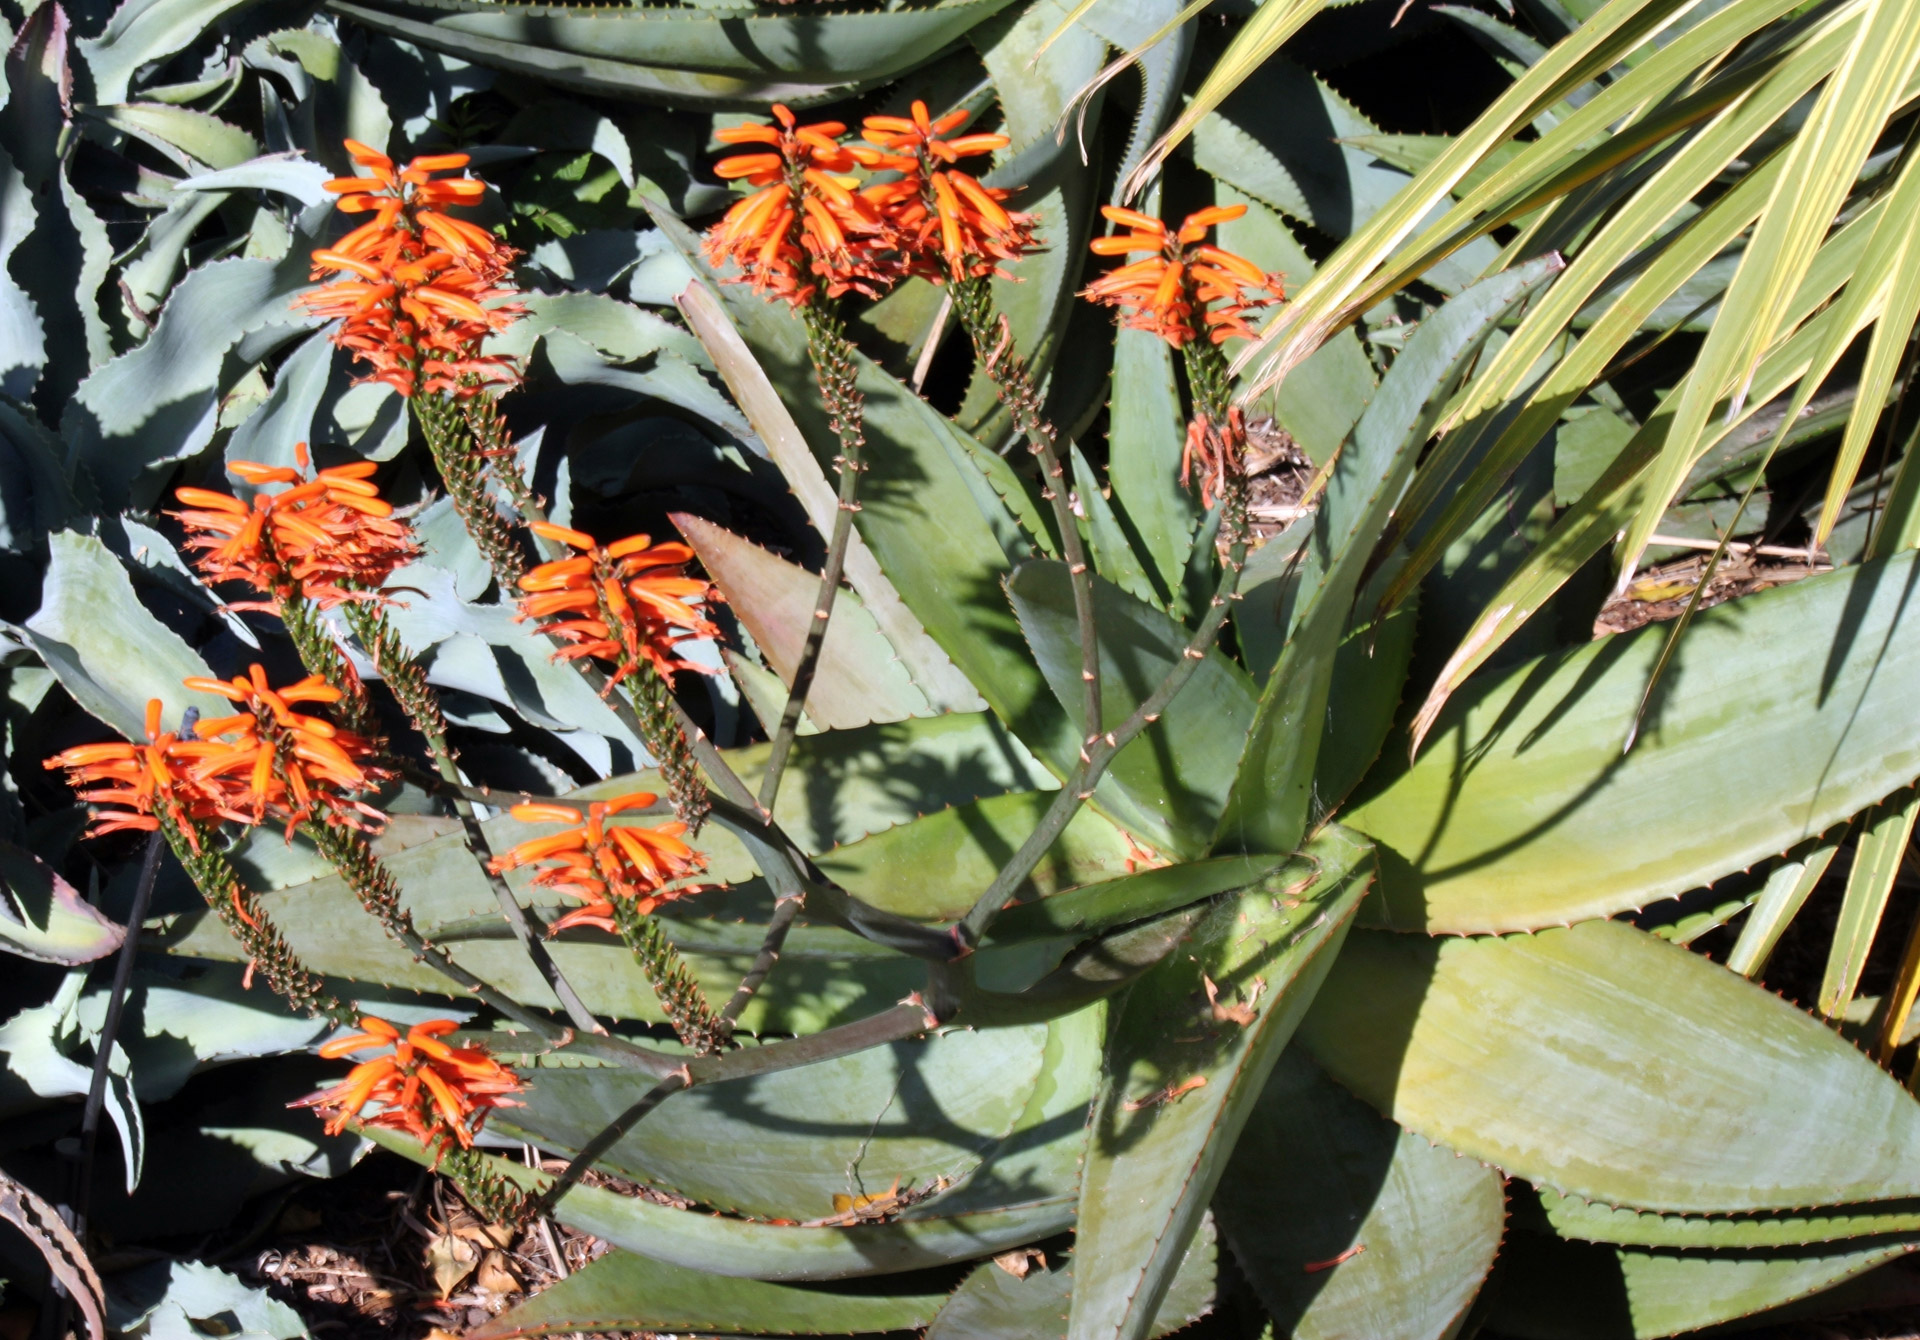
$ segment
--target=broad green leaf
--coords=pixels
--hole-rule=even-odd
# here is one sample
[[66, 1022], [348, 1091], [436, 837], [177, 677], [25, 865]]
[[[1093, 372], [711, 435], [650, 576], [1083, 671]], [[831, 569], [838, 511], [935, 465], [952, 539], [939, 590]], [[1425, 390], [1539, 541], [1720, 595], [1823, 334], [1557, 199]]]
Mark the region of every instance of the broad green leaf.
[[882, 82], [904, 72], [1004, 7], [1008, 0], [940, 0], [928, 5], [810, 14], [770, 12], [749, 7], [624, 8], [601, 10], [568, 6], [501, 6], [470, 0], [380, 0], [368, 5], [329, 0], [329, 9], [368, 27], [472, 61], [592, 92], [665, 98], [678, 105], [819, 101], [857, 86]]
[[[959, 1030], [673, 1096], [610, 1148], [597, 1166], [726, 1213], [799, 1222], [827, 1219], [845, 1207], [834, 1198], [886, 1197], [892, 1190], [919, 1197], [957, 1183], [978, 1168], [988, 1151], [1010, 1134], [1041, 1078], [1048, 1027], [1031, 1026], [983, 1031]], [[497, 1115], [499, 1129], [522, 1132], [539, 1146], [572, 1154], [635, 1102], [655, 1081], [636, 1071], [569, 1067], [532, 1070], [525, 1105]]]
[[1164, 914], [1204, 898], [1266, 880], [1272, 892], [1288, 897], [1318, 875], [1318, 859], [1305, 854], [1282, 862], [1277, 857], [1236, 855], [1184, 862], [1134, 871], [1115, 878], [1061, 890], [1007, 909], [989, 931], [989, 942], [1091, 932]]
[[[841, 1227], [782, 1226], [679, 1209], [597, 1187], [574, 1185], [557, 1200], [553, 1217], [620, 1247], [662, 1262], [717, 1275], [777, 1281], [815, 1281], [897, 1273], [972, 1259], [1058, 1233], [1072, 1224], [1072, 1199], [1053, 1196], [1014, 1208]], [[526, 1188], [544, 1189], [554, 1177], [527, 1169], [519, 1161], [487, 1155], [486, 1167]], [[365, 1133], [379, 1144], [426, 1166], [433, 1156], [410, 1137], [371, 1128]]]
[[76, 44], [84, 55], [93, 83], [93, 97], [103, 104], [123, 101], [140, 66], [164, 61], [192, 43], [207, 28], [230, 11], [245, 3], [239, 0], [124, 0], [97, 38], [82, 39]]
[[833, 1335], [904, 1331], [927, 1325], [945, 1301], [945, 1294], [911, 1289], [847, 1292], [720, 1276], [616, 1250], [545, 1289], [504, 1314], [467, 1333], [474, 1340], [501, 1340], [581, 1332], [656, 1330], [741, 1335]]
[[314, 436], [313, 422], [329, 383], [335, 360], [335, 348], [326, 332], [317, 332], [305, 338], [279, 366], [270, 396], [230, 434], [225, 458], [228, 462], [245, 461], [295, 469], [300, 448]]
[[[1024, 1279], [992, 1261], [976, 1267], [940, 1310], [923, 1340], [1065, 1340], [1074, 1269], [1072, 1251], [1030, 1262]], [[1184, 1252], [1173, 1279], [1146, 1335], [1153, 1338], [1171, 1335], [1207, 1315], [1214, 1307], [1217, 1243], [1213, 1220], [1207, 1215]]]
[[23, 628], [48, 667], [83, 708], [130, 740], [145, 741], [145, 711], [150, 698], [163, 701], [163, 728], [178, 729], [183, 712], [191, 705], [209, 717], [223, 713], [226, 700], [184, 689], [183, 679], [212, 674], [200, 656], [142, 606], [121, 563], [98, 538], [69, 531], [49, 537], [50, 563], [44, 582], [41, 607]]
[[1300, 1031], [1307, 1049], [1336, 1079], [1411, 1131], [1561, 1192], [1611, 1204], [1686, 1213], [1726, 1213], [1913, 1196], [1920, 1192], [1920, 1103], [1820, 1021], [1701, 957], [1619, 922], [1595, 921], [1520, 937], [1438, 940], [1367, 931], [1353, 933]]
[[1108, 433], [1109, 454], [1108, 471], [1115, 507], [1138, 537], [1141, 551], [1157, 575], [1159, 588], [1170, 594], [1180, 588], [1200, 510], [1190, 490], [1178, 483], [1187, 419], [1176, 387], [1171, 346], [1150, 332], [1120, 328], [1115, 332]]
[[1094, 470], [1076, 444], [1070, 447], [1076, 501], [1085, 515], [1085, 535], [1096, 572], [1136, 599], [1165, 608], [1171, 604], [1171, 587], [1158, 586], [1148, 572], [1146, 556], [1136, 552]]
[[[681, 512], [670, 516], [682, 536], [693, 546], [706, 572], [726, 596], [729, 609], [744, 623], [767, 661], [789, 687], [798, 666], [819, 593], [819, 577], [703, 519]], [[930, 714], [931, 708], [856, 595], [838, 593], [821, 647], [806, 706], [808, 716], [826, 729], [842, 729]]]
[[120, 948], [126, 931], [80, 897], [78, 890], [50, 866], [22, 847], [0, 840], [0, 950], [42, 962], [71, 966], [100, 959]]
[[89, 113], [114, 129], [147, 143], [186, 170], [230, 169], [254, 159], [262, 150], [249, 133], [205, 112], [155, 103], [128, 103], [96, 108]]
[[1297, 1046], [1285, 1051], [1240, 1137], [1213, 1204], [1231, 1251], [1277, 1325], [1298, 1340], [1364, 1336], [1372, 1340], [1439, 1340], [1453, 1330], [1475, 1297], [1501, 1243], [1507, 1208], [1499, 1172], [1396, 1127], [1334, 1084]]
[[[1914, 573], [1912, 552], [1751, 596], [1702, 613], [1675, 657], [1631, 754], [1620, 752], [1666, 631], [1657, 625], [1536, 661], [1454, 697], [1415, 764], [1387, 780], [1343, 820], [1384, 844], [1381, 893], [1368, 912], [1378, 923], [1439, 933], [1482, 933], [1533, 928], [1615, 913], [1686, 892], [1812, 838], [1911, 781], [1920, 759], [1920, 724], [1908, 710], [1907, 667], [1920, 652], [1910, 621], [1900, 617]], [[1660, 841], [1646, 842], [1644, 796], [1663, 796]], [[1728, 749], [1772, 761], [1766, 768], [1727, 768]]]
[[1559, 269], [1558, 258], [1546, 257], [1483, 281], [1448, 302], [1423, 323], [1395, 363], [1341, 451], [1316, 518], [1299, 599], [1307, 605], [1265, 686], [1217, 837], [1243, 850], [1288, 851], [1298, 844], [1309, 820], [1314, 776], [1331, 672], [1363, 571], [1424, 446], [1447, 393], [1504, 313]]
[[1316, 849], [1324, 864], [1315, 886], [1283, 901], [1260, 885], [1220, 899], [1196, 926], [1183, 950], [1145, 975], [1125, 997], [1109, 1046], [1105, 1082], [1091, 1121], [1087, 1162], [1083, 1172], [1076, 1242], [1080, 1255], [1067, 1334], [1074, 1340], [1146, 1336], [1241, 1130], [1289, 1038], [1339, 950], [1352, 914], [1373, 875], [1369, 852], [1338, 835]]
[[1911, 1251], [1911, 1245], [1859, 1247], [1842, 1252], [1762, 1254], [1653, 1252], [1591, 1244], [1563, 1243], [1543, 1234], [1516, 1233], [1505, 1255], [1488, 1324], [1516, 1340], [1650, 1340], [1744, 1318], [1831, 1287]]
[[[1118, 753], [1107, 774], [1127, 804], [1110, 807], [1126, 825], [1154, 846], [1184, 857], [1206, 849], [1253, 717], [1254, 691], [1246, 675], [1217, 650], [1210, 650], [1182, 691], [1168, 705], [1160, 720]], [[1101, 720], [1088, 734], [1117, 728], [1179, 663], [1191, 634], [1167, 615], [1099, 578], [1094, 578], [1094, 604], [1100, 644]], [[1081, 684], [1083, 665], [1070, 582], [1065, 563], [1038, 559], [1018, 567], [1007, 587], [1022, 630], [1055, 696], [1077, 717], [1082, 709]]]
[[1920, 1202], [1894, 1201], [1801, 1212], [1735, 1216], [1674, 1215], [1616, 1207], [1566, 1197], [1547, 1189], [1520, 1190], [1519, 1195], [1536, 1195], [1551, 1230], [1563, 1238], [1653, 1248], [1718, 1250], [1788, 1248], [1897, 1234], [1920, 1234]]

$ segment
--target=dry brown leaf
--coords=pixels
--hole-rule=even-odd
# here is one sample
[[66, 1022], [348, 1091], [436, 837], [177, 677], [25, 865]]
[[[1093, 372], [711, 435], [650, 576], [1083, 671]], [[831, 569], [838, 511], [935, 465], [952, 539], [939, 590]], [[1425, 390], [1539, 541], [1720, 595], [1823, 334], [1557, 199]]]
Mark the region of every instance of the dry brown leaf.
[[1021, 1248], [1005, 1252], [992, 1258], [994, 1265], [1017, 1279], [1023, 1279], [1036, 1267], [1046, 1269], [1046, 1253], [1036, 1248]]
[[459, 1233], [445, 1233], [434, 1236], [426, 1245], [425, 1254], [435, 1285], [442, 1299], [447, 1298], [471, 1275], [481, 1260], [481, 1249]]
[[504, 1255], [498, 1250], [486, 1253], [474, 1277], [476, 1287], [497, 1295], [504, 1295], [523, 1291], [521, 1282], [512, 1271]]

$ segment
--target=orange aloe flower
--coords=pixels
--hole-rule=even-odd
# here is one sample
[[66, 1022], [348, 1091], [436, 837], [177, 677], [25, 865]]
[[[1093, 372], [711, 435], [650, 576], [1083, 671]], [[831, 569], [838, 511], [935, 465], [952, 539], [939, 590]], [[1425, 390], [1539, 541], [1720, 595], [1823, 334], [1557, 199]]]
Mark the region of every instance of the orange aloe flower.
[[226, 799], [218, 787], [209, 787], [189, 774], [192, 759], [176, 734], [161, 730], [162, 701], [154, 698], [147, 703], [145, 716], [146, 744], [114, 741], [75, 747], [43, 761], [45, 769], [67, 769], [69, 784], [93, 812], [87, 836], [97, 837], [125, 830], [152, 832], [159, 828], [161, 813], [177, 826], [197, 852], [198, 842], [193, 821], [218, 819]]
[[[412, 1026], [404, 1036], [392, 1023], [371, 1016], [360, 1019], [363, 1032], [331, 1040], [318, 1049], [322, 1058], [335, 1059], [377, 1048], [388, 1048], [387, 1053], [356, 1064], [340, 1085], [288, 1105], [313, 1108], [326, 1119], [326, 1134], [336, 1135], [357, 1118], [367, 1126], [406, 1131], [440, 1156], [453, 1144], [468, 1149], [490, 1110], [521, 1104], [509, 1096], [524, 1090], [523, 1080], [476, 1043], [457, 1048], [441, 1040], [459, 1026], [445, 1018]], [[372, 1116], [361, 1116], [370, 1103], [380, 1107]]]
[[1004, 134], [982, 133], [946, 138], [971, 115], [963, 109], [932, 120], [925, 103], [915, 100], [909, 117], [869, 116], [863, 121], [863, 134], [870, 146], [851, 149], [856, 161], [869, 169], [902, 173], [898, 180], [866, 188], [861, 194], [884, 215], [907, 272], [937, 282], [996, 274], [1000, 262], [1016, 260], [1035, 249], [1034, 216], [1005, 209], [1010, 191], [987, 186], [952, 164], [1006, 147], [1011, 141]]
[[468, 397], [490, 382], [511, 385], [519, 378], [510, 358], [480, 353], [485, 336], [510, 324], [524, 309], [504, 300], [516, 295], [506, 276], [518, 253], [478, 226], [446, 213], [447, 207], [473, 204], [484, 196], [485, 184], [474, 178], [436, 178], [433, 174], [466, 168], [470, 157], [457, 153], [418, 157], [398, 171], [390, 157], [354, 140], [345, 141], [350, 156], [369, 175], [329, 180], [325, 189], [338, 195], [341, 213], [374, 215], [331, 246], [313, 251], [313, 278], [333, 277], [329, 283], [295, 300], [315, 315], [341, 322], [331, 339], [371, 367], [367, 380], [387, 382], [408, 397], [421, 390]]
[[488, 863], [495, 874], [528, 865], [543, 865], [533, 883], [580, 899], [585, 905], [556, 920], [549, 929], [550, 935], [576, 925], [592, 925], [611, 932], [615, 930], [613, 898], [629, 903], [641, 915], [649, 914], [662, 904], [700, 891], [703, 886], [676, 883], [705, 868], [707, 857], [681, 840], [688, 826], [676, 821], [652, 827], [607, 824], [611, 816], [654, 805], [659, 798], [650, 792], [636, 792], [588, 804], [585, 815], [575, 807], [549, 803], [527, 803], [511, 807], [510, 814], [525, 823], [569, 823], [568, 830], [524, 841]]
[[589, 534], [538, 521], [531, 526], [536, 533], [580, 551], [576, 556], [539, 565], [519, 581], [524, 594], [516, 620], [541, 619], [540, 631], [565, 644], [552, 658], [561, 661], [589, 655], [616, 665], [609, 689], [648, 663], [670, 685], [677, 670], [715, 673], [714, 669], [681, 659], [675, 649], [681, 640], [719, 637], [720, 629], [701, 614], [700, 606], [720, 598], [709, 582], [685, 575], [684, 566], [694, 557], [691, 548], [681, 542], [654, 543], [643, 533], [601, 547]]
[[195, 725], [196, 741], [180, 743], [177, 753], [192, 761], [187, 772], [193, 782], [218, 794], [217, 814], [249, 827], [272, 820], [286, 824], [289, 835], [298, 823], [316, 820], [332, 825], [371, 828], [385, 823], [380, 810], [352, 797], [391, 778], [392, 772], [378, 766], [375, 742], [323, 719], [294, 711], [296, 704], [338, 702], [343, 694], [313, 675], [277, 691], [268, 687], [264, 669], [256, 662], [246, 675], [227, 680], [195, 677], [183, 681], [188, 688], [224, 697], [244, 710], [229, 716], [202, 720]]
[[1244, 313], [1283, 301], [1283, 275], [1263, 272], [1247, 259], [1204, 242], [1209, 227], [1244, 216], [1245, 205], [1211, 207], [1187, 216], [1177, 230], [1170, 230], [1162, 220], [1128, 209], [1103, 205], [1102, 215], [1130, 231], [1092, 240], [1090, 250], [1101, 256], [1147, 253], [1144, 258], [1119, 267], [1091, 283], [1080, 296], [1124, 311], [1123, 325], [1153, 332], [1177, 348], [1196, 338], [1196, 314], [1212, 344], [1255, 335]]
[[838, 142], [847, 129], [839, 121], [800, 125], [786, 105], [773, 104], [774, 124], [749, 123], [718, 130], [716, 138], [727, 144], [766, 146], [760, 150], [726, 157], [714, 167], [717, 176], [759, 188], [733, 205], [703, 238], [702, 252], [716, 268], [729, 261], [741, 271], [737, 279], [798, 307], [809, 301], [820, 283], [833, 298], [851, 289], [873, 296], [899, 276], [887, 261], [883, 223], [874, 205], [855, 189], [859, 179], [845, 174], [857, 164], [852, 154]]
[[[419, 549], [406, 522], [393, 519], [393, 508], [367, 479], [379, 468], [372, 462], [357, 462], [320, 471], [312, 480], [303, 480], [300, 470], [234, 461], [229, 471], [254, 485], [283, 484], [292, 486], [274, 494], [261, 487], [249, 507], [236, 498], [210, 490], [187, 487], [174, 491], [186, 509], [172, 513], [188, 530], [187, 548], [200, 551], [194, 564], [210, 582], [242, 581], [269, 599], [239, 604], [233, 608], [277, 611], [284, 600], [303, 596], [325, 610], [348, 601], [380, 600], [378, 591], [394, 570], [418, 557]], [[299, 444], [299, 459], [306, 460], [305, 444]]]

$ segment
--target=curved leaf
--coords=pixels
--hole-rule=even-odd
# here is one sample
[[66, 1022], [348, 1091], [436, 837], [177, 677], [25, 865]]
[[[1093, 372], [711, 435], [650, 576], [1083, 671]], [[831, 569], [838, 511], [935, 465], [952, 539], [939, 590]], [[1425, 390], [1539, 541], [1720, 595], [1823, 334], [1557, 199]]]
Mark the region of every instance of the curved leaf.
[[1920, 1105], [1894, 1080], [1818, 1021], [1716, 964], [1622, 923], [1596, 921], [1527, 937], [1433, 940], [1376, 932], [1353, 934], [1300, 1032], [1307, 1049], [1336, 1079], [1408, 1129], [1542, 1185], [1611, 1204], [1686, 1213], [1727, 1213], [1920, 1195]]
[[1371, 1340], [1436, 1340], [1452, 1334], [1477, 1294], [1501, 1244], [1507, 1206], [1498, 1172], [1394, 1126], [1341, 1089], [1296, 1047], [1286, 1050], [1242, 1133], [1213, 1204], [1234, 1256], [1281, 1331], [1301, 1340], [1364, 1336]]
[[[1367, 913], [1387, 925], [1455, 934], [1524, 929], [1617, 913], [1698, 887], [1811, 838], [1913, 780], [1920, 771], [1920, 722], [1909, 687], [1920, 652], [1920, 624], [1904, 616], [1919, 571], [1912, 552], [1770, 590], [1701, 613], [1659, 688], [1631, 754], [1620, 750], [1667, 630], [1658, 625], [1530, 663], [1451, 700], [1418, 760], [1345, 818], [1384, 845], [1381, 893]], [[1663, 796], [1662, 840], [1645, 842], [1643, 797]], [[1732, 756], [1767, 759], [1767, 767], [1727, 767]]]
[[1263, 1084], [1339, 949], [1357, 902], [1372, 878], [1367, 849], [1338, 839], [1319, 848], [1324, 861], [1317, 884], [1293, 898], [1280, 900], [1261, 885], [1223, 898], [1209, 910], [1180, 952], [1148, 973], [1127, 995], [1110, 1043], [1105, 1082], [1091, 1122], [1076, 1241], [1079, 1255], [1068, 1331], [1073, 1340], [1145, 1337]]
[[50, 866], [25, 849], [0, 840], [0, 949], [34, 960], [71, 966], [96, 960], [116, 951], [124, 940], [126, 931], [80, 897], [78, 890]]
[[1656, 1248], [1695, 1249], [1767, 1249], [1839, 1242], [1851, 1239], [1920, 1234], [1920, 1201], [1891, 1201], [1813, 1212], [1746, 1215], [1730, 1217], [1663, 1214], [1583, 1201], [1538, 1188], [1540, 1206], [1553, 1232], [1566, 1239]]

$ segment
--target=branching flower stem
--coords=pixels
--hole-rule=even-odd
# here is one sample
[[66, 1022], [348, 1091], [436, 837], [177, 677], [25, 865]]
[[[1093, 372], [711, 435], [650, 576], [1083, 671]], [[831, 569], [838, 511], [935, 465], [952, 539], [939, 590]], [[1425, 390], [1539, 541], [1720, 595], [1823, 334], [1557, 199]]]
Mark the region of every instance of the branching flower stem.
[[1069, 497], [1070, 490], [1053, 426], [1045, 419], [1041, 397], [1025, 361], [1012, 346], [1011, 328], [1003, 317], [996, 322], [988, 277], [972, 276], [949, 283], [954, 310], [971, 340], [977, 367], [993, 381], [1016, 429], [1040, 463], [1042, 496], [1050, 503], [1069, 572], [1082, 655], [1082, 718], [1084, 734], [1080, 754], [1083, 766], [1103, 731], [1099, 649], [1093, 597], [1092, 572]]

